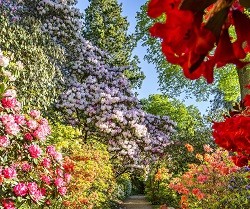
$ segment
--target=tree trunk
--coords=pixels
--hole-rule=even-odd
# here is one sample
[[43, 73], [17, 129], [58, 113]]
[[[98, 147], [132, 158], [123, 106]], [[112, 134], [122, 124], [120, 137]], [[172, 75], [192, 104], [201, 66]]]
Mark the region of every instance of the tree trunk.
[[248, 67], [247, 67], [240, 69], [237, 70], [239, 79], [240, 87], [241, 95], [241, 99], [245, 99], [243, 98], [248, 94], [250, 94], [250, 89], [247, 89], [246, 86], [250, 84], [250, 66]]

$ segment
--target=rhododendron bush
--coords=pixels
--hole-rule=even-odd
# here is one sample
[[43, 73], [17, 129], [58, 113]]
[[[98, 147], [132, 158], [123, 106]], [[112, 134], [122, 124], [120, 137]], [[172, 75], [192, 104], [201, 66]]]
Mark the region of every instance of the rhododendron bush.
[[9, 89], [5, 82], [9, 79], [6, 75], [7, 71], [3, 68], [8, 66], [10, 59], [0, 54], [0, 72], [3, 79], [1, 83], [0, 104], [0, 191], [0, 208], [9, 209], [19, 208], [22, 205], [34, 205], [52, 206], [55, 208], [54, 204], [58, 205], [67, 192], [67, 186], [70, 180], [70, 174], [65, 171], [63, 166], [65, 166], [62, 155], [53, 145], [47, 144], [46, 140], [50, 133], [50, 128], [47, 120], [41, 116], [39, 111], [33, 109], [27, 114], [22, 113], [21, 103], [16, 99], [16, 91], [13, 87]]
[[190, 164], [188, 170], [179, 177], [171, 179], [169, 186], [171, 188], [181, 195], [181, 199], [180, 204], [181, 208], [246, 208], [250, 205], [249, 198], [249, 192], [248, 188], [250, 182], [248, 178], [248, 173], [243, 171], [240, 167], [235, 166], [230, 157], [229, 152], [220, 148], [213, 150], [209, 145], [204, 145], [205, 154], [196, 153], [196, 158], [201, 162], [197, 164]]

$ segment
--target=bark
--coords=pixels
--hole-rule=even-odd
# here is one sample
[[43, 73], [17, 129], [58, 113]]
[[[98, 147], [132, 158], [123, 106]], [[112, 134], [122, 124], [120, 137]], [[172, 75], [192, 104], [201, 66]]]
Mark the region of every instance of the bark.
[[250, 89], [247, 89], [246, 86], [250, 84], [250, 66], [240, 69], [238, 69], [238, 75], [240, 86], [241, 95], [241, 99], [245, 99], [243, 98], [248, 94], [250, 94]]

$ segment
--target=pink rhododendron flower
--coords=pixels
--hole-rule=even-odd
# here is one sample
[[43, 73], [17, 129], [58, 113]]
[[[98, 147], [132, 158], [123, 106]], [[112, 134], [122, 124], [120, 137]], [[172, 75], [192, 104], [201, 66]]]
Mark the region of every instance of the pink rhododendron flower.
[[3, 169], [3, 171], [2, 172], [5, 178], [10, 179], [15, 178], [17, 175], [16, 169], [12, 167], [10, 167]]
[[11, 114], [6, 115], [8, 114], [0, 116], [2, 122], [5, 126], [7, 123], [15, 123], [15, 119], [13, 115]]
[[10, 89], [6, 90], [6, 92], [1, 96], [5, 97], [9, 97], [16, 98], [17, 92], [16, 94], [16, 90], [13, 89]]
[[17, 102], [16, 98], [10, 97], [5, 97], [1, 99], [2, 106], [5, 108], [7, 108], [11, 109], [15, 107]]
[[5, 136], [0, 136], [0, 147], [5, 147], [9, 146], [10, 142], [8, 138]]
[[62, 187], [58, 188], [58, 191], [60, 195], [65, 196], [67, 192], [67, 188], [65, 187]]
[[31, 165], [28, 163], [26, 162], [22, 164], [22, 170], [27, 172], [31, 171]]
[[44, 189], [40, 189], [36, 183], [34, 182], [29, 182], [27, 186], [28, 186], [29, 193], [31, 197], [33, 200], [33, 201], [37, 202], [44, 198], [44, 196], [46, 192], [46, 190]]
[[15, 122], [19, 125], [24, 125], [26, 122], [25, 116], [23, 115], [15, 115], [14, 118]]
[[64, 178], [58, 177], [60, 178], [56, 178], [54, 184], [55, 184], [57, 188], [61, 187], [65, 185], [65, 183], [63, 179]]
[[49, 185], [51, 182], [51, 180], [49, 176], [43, 175], [42, 174], [41, 179], [42, 181]]
[[15, 112], [20, 112], [22, 108], [22, 104], [18, 101], [17, 100], [16, 105], [13, 109]]
[[58, 162], [62, 161], [63, 158], [61, 153], [59, 152], [55, 152], [53, 156], [55, 160], [59, 161]]
[[51, 164], [51, 160], [49, 158], [45, 158], [42, 160], [42, 164], [41, 162], [42, 166], [44, 166], [46, 168], [50, 168]]
[[38, 110], [31, 110], [30, 113], [30, 117], [31, 115], [34, 119], [38, 119], [40, 116], [40, 111]]
[[71, 179], [71, 174], [67, 173], [64, 174], [64, 178], [67, 184], [68, 183], [69, 183]]
[[7, 134], [16, 136], [20, 131], [20, 129], [19, 125], [14, 122], [8, 122], [10, 123], [6, 123], [5, 126], [5, 131]]
[[61, 177], [63, 177], [63, 170], [59, 168], [56, 168], [56, 174]]
[[36, 138], [41, 140], [45, 140], [48, 134], [49, 136], [50, 132], [50, 127], [49, 129], [48, 125], [42, 125], [44, 124], [40, 125], [39, 125], [37, 129], [33, 132], [33, 136]]
[[56, 150], [54, 146], [52, 145], [49, 146], [48, 145], [46, 150], [49, 155], [54, 156], [56, 152]]
[[37, 121], [33, 120], [28, 120], [30, 121], [26, 121], [28, 122], [26, 123], [29, 129], [34, 130], [38, 127], [38, 125]]
[[27, 133], [23, 136], [25, 137], [23, 138], [29, 141], [30, 141], [34, 138], [33, 137], [31, 133]]
[[42, 151], [40, 147], [38, 145], [34, 144], [32, 146], [31, 144], [28, 148], [29, 153], [32, 158], [37, 158], [41, 155]]
[[2, 202], [1, 202], [4, 209], [16, 209], [15, 205], [13, 201], [9, 199], [3, 199]]
[[22, 197], [27, 195], [28, 193], [28, 188], [26, 184], [24, 183], [19, 183], [15, 186], [14, 186], [13, 190], [16, 196], [20, 196]]

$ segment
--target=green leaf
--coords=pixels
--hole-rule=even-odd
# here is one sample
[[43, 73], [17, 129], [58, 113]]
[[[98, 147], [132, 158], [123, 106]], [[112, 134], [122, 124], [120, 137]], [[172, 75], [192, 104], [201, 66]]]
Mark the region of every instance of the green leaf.
[[239, 0], [239, 1], [241, 5], [242, 6], [248, 8], [250, 8], [250, 1], [248, 0]]
[[183, 10], [199, 11], [203, 11], [212, 4], [216, 2], [218, 0], [183, 0], [181, 4], [180, 5], [180, 9]]
[[4, 93], [5, 87], [4, 83], [1, 83], [0, 86], [0, 95], [2, 95]]
[[227, 18], [229, 9], [231, 7], [228, 7], [224, 8], [213, 15], [206, 24], [206, 28], [210, 30], [216, 37], [218, 39], [221, 33], [221, 31], [222, 27], [225, 22], [226, 18]]

